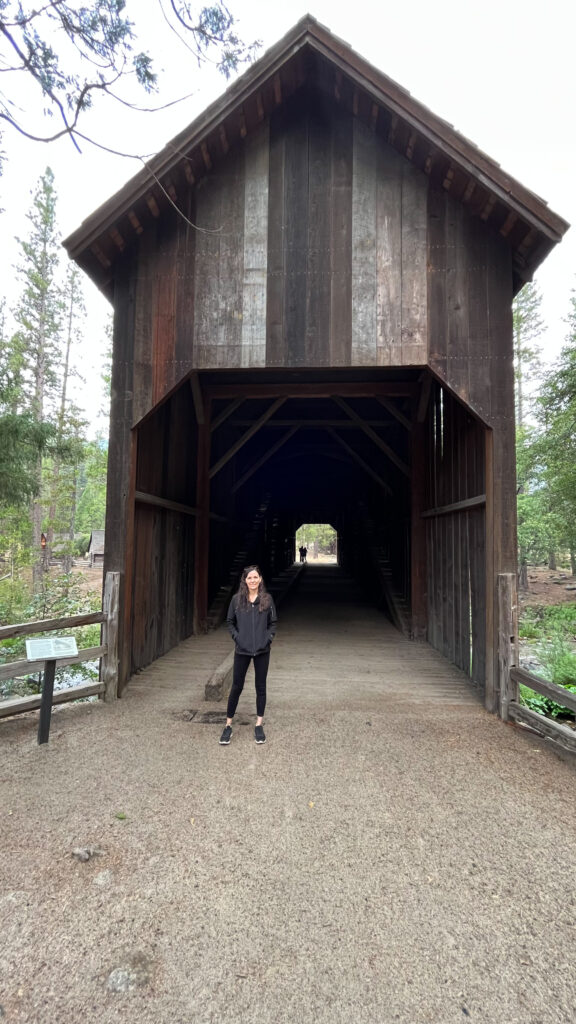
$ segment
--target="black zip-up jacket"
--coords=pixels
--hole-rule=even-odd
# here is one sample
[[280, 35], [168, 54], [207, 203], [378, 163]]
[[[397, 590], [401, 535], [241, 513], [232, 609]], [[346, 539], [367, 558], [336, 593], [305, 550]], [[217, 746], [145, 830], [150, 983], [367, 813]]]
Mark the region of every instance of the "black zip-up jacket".
[[247, 609], [242, 609], [239, 605], [238, 593], [232, 598], [227, 615], [227, 627], [235, 643], [237, 653], [252, 656], [263, 653], [269, 649], [276, 632], [276, 623], [277, 619], [275, 606], [271, 596], [269, 609], [261, 612], [259, 597], [252, 603], [248, 602]]

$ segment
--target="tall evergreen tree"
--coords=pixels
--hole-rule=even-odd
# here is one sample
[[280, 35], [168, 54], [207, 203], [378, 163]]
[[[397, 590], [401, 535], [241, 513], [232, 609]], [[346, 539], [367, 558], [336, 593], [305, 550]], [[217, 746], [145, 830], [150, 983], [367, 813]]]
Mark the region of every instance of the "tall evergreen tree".
[[57, 450], [50, 466], [46, 482], [46, 491], [49, 501], [44, 557], [49, 559], [53, 552], [55, 536], [58, 541], [58, 552], [63, 559], [65, 574], [71, 572], [76, 511], [78, 469], [83, 457], [83, 431], [85, 424], [79, 409], [70, 401], [70, 378], [73, 373], [71, 359], [73, 347], [81, 340], [85, 314], [85, 306], [81, 286], [79, 269], [71, 262], [67, 267], [63, 298], [64, 315], [58, 379], [58, 399], [56, 411], [56, 432]]
[[562, 541], [571, 551], [572, 571], [576, 573], [576, 292], [572, 292], [569, 314], [567, 319], [568, 331], [559, 359], [546, 377], [539, 400], [540, 418], [540, 435], [538, 450], [551, 507], [561, 523]]
[[[15, 360], [18, 366], [18, 410], [39, 425], [49, 424], [51, 431], [56, 433], [58, 384], [60, 367], [60, 334], [62, 319], [62, 297], [58, 279], [60, 252], [56, 218], [56, 195], [53, 172], [48, 167], [41, 177], [33, 197], [31, 209], [27, 216], [31, 231], [26, 239], [19, 239], [21, 250], [21, 261], [18, 272], [22, 285], [22, 294], [15, 313], [17, 328], [13, 343]], [[35, 554], [33, 577], [35, 591], [40, 587], [43, 572], [48, 571], [49, 551], [42, 547], [44, 509], [41, 499], [37, 496], [32, 499], [31, 513], [33, 550]], [[39, 455], [35, 467], [34, 489], [36, 496], [40, 492], [42, 463]]]
[[524, 427], [526, 414], [532, 404], [527, 387], [541, 374], [541, 351], [537, 341], [545, 327], [541, 315], [541, 295], [533, 282], [528, 282], [516, 296], [513, 304], [514, 358], [516, 404], [516, 421], [519, 428]]

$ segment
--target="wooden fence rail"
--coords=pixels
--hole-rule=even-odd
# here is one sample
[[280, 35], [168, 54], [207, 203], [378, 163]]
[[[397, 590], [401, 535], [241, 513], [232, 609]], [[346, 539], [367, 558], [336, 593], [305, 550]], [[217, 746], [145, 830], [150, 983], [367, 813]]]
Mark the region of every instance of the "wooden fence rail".
[[571, 710], [576, 712], [576, 694], [518, 667], [517, 662], [517, 594], [515, 573], [498, 575], [499, 643], [498, 647], [500, 688], [500, 716], [504, 721], [513, 720], [536, 731], [564, 749], [576, 754], [576, 732], [569, 727], [532, 710], [520, 703], [520, 688], [521, 684]]
[[[87, 683], [51, 694], [50, 705], [73, 701], [95, 694], [107, 701], [115, 699], [117, 695], [118, 657], [118, 622], [120, 573], [108, 572], [105, 581], [102, 611], [52, 619], [38, 620], [33, 622], [16, 624], [0, 627], [0, 640], [43, 632], [52, 632], [92, 624], [102, 623], [102, 643], [98, 646], [79, 650], [77, 656], [57, 659], [56, 669], [86, 661], [100, 659], [100, 681]], [[46, 702], [44, 693], [0, 701], [0, 718], [38, 709], [42, 710]], [[19, 660], [0, 666], [0, 681], [36, 671], [44, 671], [45, 681], [49, 662], [42, 661]]]
[[508, 717], [513, 720], [534, 730], [553, 741], [562, 748], [576, 754], [576, 732], [569, 727], [530, 709], [520, 703], [519, 692], [519, 684], [526, 685], [536, 692], [553, 700], [560, 705], [576, 712], [576, 694], [562, 687], [543, 679], [517, 667], [510, 669], [511, 689], [516, 690], [516, 699], [510, 699], [508, 706]]

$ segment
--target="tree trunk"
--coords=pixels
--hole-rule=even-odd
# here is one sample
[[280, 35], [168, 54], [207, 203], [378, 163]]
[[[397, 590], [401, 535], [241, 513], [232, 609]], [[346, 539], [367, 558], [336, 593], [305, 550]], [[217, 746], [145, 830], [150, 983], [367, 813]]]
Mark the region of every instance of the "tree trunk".
[[518, 585], [520, 590], [525, 592], [529, 590], [528, 573], [527, 561], [525, 556], [521, 553], [519, 572], [519, 576]]
[[554, 551], [550, 551], [548, 559], [548, 568], [552, 570], [557, 570], [556, 555]]
[[574, 576], [576, 576], [576, 551], [573, 549], [570, 550], [571, 573]]

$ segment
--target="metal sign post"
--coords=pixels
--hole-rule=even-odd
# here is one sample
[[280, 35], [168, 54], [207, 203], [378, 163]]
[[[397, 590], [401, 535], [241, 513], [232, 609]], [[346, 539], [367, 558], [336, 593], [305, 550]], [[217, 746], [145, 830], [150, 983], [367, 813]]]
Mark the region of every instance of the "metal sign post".
[[57, 660], [67, 659], [78, 655], [76, 639], [72, 637], [51, 637], [38, 639], [26, 640], [27, 657], [29, 661], [37, 661], [44, 660], [44, 671], [38, 732], [38, 744], [47, 743], [49, 738], [55, 675]]

